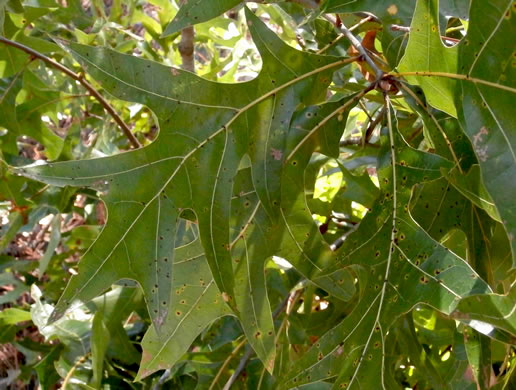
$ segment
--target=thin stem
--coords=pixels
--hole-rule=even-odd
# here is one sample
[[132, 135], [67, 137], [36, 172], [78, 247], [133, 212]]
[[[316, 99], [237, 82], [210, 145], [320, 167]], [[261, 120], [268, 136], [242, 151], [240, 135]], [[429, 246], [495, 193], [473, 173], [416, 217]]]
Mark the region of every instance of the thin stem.
[[[344, 24], [338, 24], [336, 18], [330, 15], [326, 14], [322, 16], [336, 27], [351, 43], [373, 70], [375, 73], [377, 81], [382, 77], [384, 73], [376, 64], [372, 59], [367, 51], [358, 40]], [[290, 0], [297, 3], [301, 3], [305, 6], [309, 8], [318, 8], [319, 4], [312, 0]]]
[[216, 375], [209, 388], [209, 390], [212, 390], [220, 378], [222, 374], [223, 373], [230, 362], [236, 355], [241, 348], [245, 345], [247, 341], [245, 337], [244, 337], [242, 341], [237, 345], [223, 363]]
[[330, 245], [330, 250], [335, 251], [341, 247], [344, 243], [346, 239], [349, 235], [357, 230], [360, 225], [360, 223], [356, 224], [351, 228], [344, 234], [338, 238]]
[[[336, 39], [329, 43], [324, 47], [320, 49], [315, 53], [317, 54], [321, 54], [323, 53], [340, 41], [340, 40], [346, 36], [343, 35], [339, 35]], [[351, 27], [349, 29], [350, 33], [356, 29], [369, 21], [374, 19], [372, 15], [370, 15], [362, 19], [357, 23]]]
[[82, 356], [72, 367], [68, 372], [64, 379], [62, 384], [61, 387], [63, 390], [66, 390], [69, 382], [73, 374], [79, 365], [85, 362], [88, 357], [90, 353], [86, 353], [88, 354]]
[[377, 65], [370, 56], [368, 52], [351, 32], [344, 24], [338, 25], [336, 19], [330, 15], [326, 14], [322, 16], [331, 23], [342, 33], [346, 36], [346, 37], [360, 54], [363, 58], [373, 70], [375, 73], [377, 81], [382, 77], [384, 73]]
[[247, 345], [245, 354], [244, 355], [241, 359], [238, 366], [234, 372], [226, 383], [223, 388], [223, 390], [229, 390], [231, 387], [235, 382], [240, 374], [245, 368], [247, 364], [254, 352], [252, 348], [248, 345]]
[[159, 379], [157, 383], [153, 386], [152, 390], [159, 390], [161, 389], [163, 385], [170, 376], [171, 375], [171, 371], [170, 369], [166, 369]]
[[41, 60], [64, 73], [71, 78], [77, 81], [87, 89], [91, 95], [95, 97], [104, 108], [113, 118], [120, 127], [134, 148], [140, 148], [141, 144], [133, 134], [126, 123], [121, 118], [114, 109], [96, 89], [80, 75], [76, 73], [54, 60], [22, 44], [0, 36], [0, 42], [25, 52], [33, 57]]
[[[228, 390], [234, 384], [236, 380], [245, 368], [249, 360], [255, 351], [248, 345], [245, 353], [242, 357], [236, 369], [224, 386], [222, 390]], [[272, 314], [273, 319], [276, 319], [285, 309], [288, 316], [289, 312], [289, 308], [291, 309], [293, 299], [296, 301], [300, 290], [296, 290], [288, 294], [278, 307], [276, 308]], [[214, 386], [229, 363], [241, 348], [247, 341], [245, 337], [240, 344], [235, 348], [225, 361], [219, 370], [210, 387], [209, 390], [212, 390]]]
[[422, 125], [417, 128], [416, 129], [412, 134], [408, 136], [406, 140], [409, 145], [410, 145], [413, 140], [423, 131], [424, 125], [423, 127]]
[[380, 111], [376, 117], [369, 125], [363, 138], [363, 144], [369, 143], [370, 140], [374, 131], [377, 126], [382, 120], [386, 112], [386, 107], [384, 106], [383, 105]]
[[369, 113], [367, 108], [364, 103], [360, 100], [358, 103], [362, 110], [366, 115], [367, 116], [369, 121], [371, 121], [373, 120], [370, 113]]
[[327, 116], [306, 134], [304, 138], [298, 143], [286, 158], [287, 163], [295, 154], [299, 149], [310, 137], [330, 120], [334, 117], [339, 115], [345, 111], [346, 109], [359, 100], [370, 91], [376, 87], [376, 82], [373, 82], [354, 96], [353, 98], [349, 100], [333, 112]]
[[342, 140], [339, 142], [339, 146], [343, 147], [350, 146], [362, 146], [362, 147], [366, 146], [374, 148], [380, 148], [380, 145], [379, 145], [372, 143], [366, 142], [364, 141], [364, 137], [359, 137], [361, 138], [355, 137], [357, 138], [350, 138]]

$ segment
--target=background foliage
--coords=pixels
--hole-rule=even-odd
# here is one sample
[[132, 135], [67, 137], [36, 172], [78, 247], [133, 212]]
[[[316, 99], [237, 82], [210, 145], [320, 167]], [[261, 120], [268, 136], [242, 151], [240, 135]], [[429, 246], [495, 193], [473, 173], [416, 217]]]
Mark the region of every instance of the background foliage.
[[515, 386], [516, 305], [515, 266], [516, 210], [515, 54], [510, 37], [516, 35], [515, 7], [511, 0], [388, 0], [263, 1], [254, 3], [231, 0], [152, 1], [0, 0], [0, 305], [0, 388], [226, 388], [509, 389]]

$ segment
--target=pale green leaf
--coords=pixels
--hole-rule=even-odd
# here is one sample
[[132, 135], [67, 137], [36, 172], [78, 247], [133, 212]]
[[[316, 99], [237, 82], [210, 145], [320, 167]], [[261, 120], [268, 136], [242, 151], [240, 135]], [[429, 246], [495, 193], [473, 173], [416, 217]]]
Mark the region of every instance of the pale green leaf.
[[[458, 59], [459, 52], [457, 47], [445, 47], [440, 37], [439, 18], [439, 0], [418, 0], [411, 25], [407, 48], [398, 68], [399, 72], [432, 72], [457, 73]], [[420, 85], [424, 92], [429, 104], [457, 118], [457, 110], [455, 104], [457, 81], [450, 78], [433, 78], [413, 75], [405, 77], [410, 83]]]

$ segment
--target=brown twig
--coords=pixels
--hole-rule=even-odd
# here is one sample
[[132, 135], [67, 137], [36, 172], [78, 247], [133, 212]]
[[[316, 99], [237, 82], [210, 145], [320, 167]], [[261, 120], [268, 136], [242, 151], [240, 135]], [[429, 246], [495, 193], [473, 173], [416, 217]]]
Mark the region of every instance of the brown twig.
[[381, 122], [386, 112], [386, 108], [384, 105], [376, 117], [369, 125], [364, 136], [363, 141], [364, 144], [369, 143], [370, 140], [374, 130], [375, 130], [376, 126]]
[[[224, 386], [222, 390], [229, 390], [243, 371], [245, 368], [248, 362], [254, 353], [253, 349], [247, 344], [246, 350], [234, 372]], [[293, 305], [299, 296], [301, 290], [298, 290], [292, 291], [287, 295], [280, 305], [276, 308], [272, 314], [273, 319], [276, 319], [285, 309], [288, 317]], [[234, 357], [240, 348], [248, 341], [244, 338], [244, 340], [239, 344], [231, 354], [229, 358], [223, 363], [223, 368], [225, 368], [230, 359]], [[222, 371], [222, 367], [218, 372], [216, 379], [218, 380]], [[210, 389], [211, 389], [216, 381], [214, 380]]]
[[335, 26], [341, 33], [345, 35], [347, 39], [351, 42], [352, 46], [356, 49], [371, 68], [375, 72], [376, 80], [380, 80], [384, 73], [377, 65], [370, 56], [368, 52], [351, 32], [344, 24], [338, 24], [336, 18], [330, 15], [326, 14], [322, 16]]
[[222, 374], [223, 373], [230, 362], [237, 354], [241, 348], [245, 345], [247, 341], [245, 337], [244, 337], [242, 341], [236, 346], [228, 357], [227, 357], [218, 371], [215, 377], [210, 386], [209, 390], [212, 390], [220, 378]]
[[[332, 24], [348, 39], [355, 48], [374, 71], [376, 76], [376, 80], [380, 80], [384, 73], [371, 58], [368, 52], [351, 32], [345, 25], [341, 23], [337, 23], [337, 19], [331, 15], [325, 14], [324, 13], [323, 17]], [[315, 9], [319, 7], [319, 5], [316, 1], [312, 0], [290, 0], [297, 3], [301, 3], [306, 7]]]
[[71, 78], [77, 81], [86, 88], [91, 95], [95, 97], [104, 108], [113, 118], [122, 130], [134, 148], [140, 148], [141, 144], [131, 131], [128, 126], [116, 112], [112, 106], [107, 101], [90, 83], [85, 80], [85, 78], [69, 69], [56, 61], [22, 44], [0, 36], [0, 41], [6, 45], [10, 46], [23, 51], [33, 57], [41, 60], [64, 73]]
[[[178, 49], [182, 59], [182, 69], [195, 73], [194, 47], [194, 41], [195, 31], [193, 26], [189, 26], [182, 29], [181, 34], [181, 40], [178, 46]], [[184, 4], [186, 0], [181, 0], [180, 5]]]
[[[339, 35], [339, 36], [322, 48], [317, 51], [316, 54], [321, 54], [323, 53], [340, 41], [340, 40], [346, 36], [343, 35]], [[356, 29], [369, 21], [374, 20], [374, 16], [370, 15], [368, 15], [368, 16], [363, 19], [362, 19], [357, 23], [351, 27], [349, 29], [350, 33]]]
[[348, 146], [366, 146], [376, 148], [380, 148], [380, 145], [374, 144], [375, 143], [364, 142], [364, 138], [362, 137], [353, 137], [355, 138], [350, 138], [342, 140], [339, 142], [339, 146], [345, 147]]

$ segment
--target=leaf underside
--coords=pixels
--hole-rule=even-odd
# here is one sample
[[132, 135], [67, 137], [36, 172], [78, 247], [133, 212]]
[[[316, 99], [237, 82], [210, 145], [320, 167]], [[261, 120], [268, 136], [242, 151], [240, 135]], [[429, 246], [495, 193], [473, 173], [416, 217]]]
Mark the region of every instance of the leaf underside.
[[[311, 348], [278, 377], [280, 388], [292, 388], [326, 380], [332, 388], [398, 388], [392, 373], [397, 363], [387, 351], [386, 341], [394, 323], [417, 306], [425, 305], [468, 324], [473, 320], [485, 320], [484, 310], [488, 310], [492, 325], [515, 338], [514, 287], [508, 296], [495, 295], [487, 283], [491, 278], [483, 259], [498, 257], [493, 239], [483, 232], [506, 231], [515, 267], [516, 208], [513, 202], [515, 167], [512, 101], [515, 76], [511, 60], [498, 54], [506, 51], [503, 37], [514, 32], [512, 1], [496, 0], [496, 8], [472, 1], [470, 20], [487, 19], [487, 31], [472, 29], [458, 46], [446, 48], [440, 37], [438, 0], [418, 0], [405, 55], [398, 68], [400, 72], [443, 72], [485, 80], [494, 85], [450, 78], [407, 77], [408, 82], [421, 86], [424, 98], [418, 89], [404, 85], [402, 92], [410, 108], [419, 115], [435, 154], [419, 150], [403, 136], [395, 103], [385, 96], [386, 118], [382, 123], [377, 163], [379, 189], [365, 203], [373, 205], [337, 253], [324, 241], [308, 207], [306, 194], [307, 168], [314, 153], [338, 159], [340, 141], [349, 112], [357, 103], [359, 95], [340, 96], [324, 103], [333, 73], [352, 62], [348, 59], [297, 51], [282, 41], [246, 8], [247, 23], [263, 63], [259, 76], [247, 83], [218, 84], [184, 71], [103, 48], [70, 43], [65, 46], [87, 73], [115, 98], [147, 105], [158, 118], [160, 131], [156, 140], [144, 148], [105, 158], [34, 165], [13, 169], [18, 174], [57, 186], [89, 187], [101, 194], [109, 216], [100, 235], [80, 260], [78, 275], [72, 277], [50, 318], [53, 322], [62, 316], [75, 300], [90, 301], [122, 279], [133, 279], [141, 286], [152, 323], [143, 340], [143, 356], [137, 379], [173, 366], [184, 355], [197, 336], [216, 319], [230, 315], [237, 317], [248, 341], [267, 370], [272, 374], [277, 357], [276, 334], [264, 271], [266, 261], [275, 255], [285, 259], [307, 280], [341, 302], [357, 301], [352, 311], [315, 342]], [[217, 15], [241, 3], [237, 1], [217, 1], [205, 9], [198, 8], [207, 2], [188, 2], [165, 31], [164, 36]], [[13, 75], [8, 86], [0, 85], [2, 95], [0, 125], [18, 120], [8, 109], [20, 87]], [[468, 261], [446, 248], [441, 241], [455, 228], [467, 234]], [[329, 0], [325, 12], [358, 11], [359, 3]], [[372, 2], [392, 22], [398, 22], [396, 2]], [[185, 244], [181, 226], [190, 218], [200, 234], [192, 241]]]

